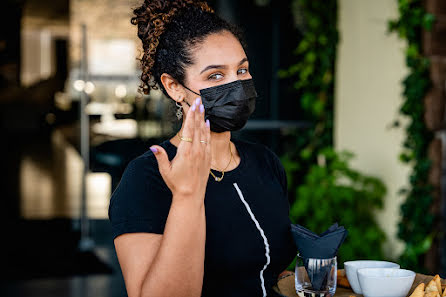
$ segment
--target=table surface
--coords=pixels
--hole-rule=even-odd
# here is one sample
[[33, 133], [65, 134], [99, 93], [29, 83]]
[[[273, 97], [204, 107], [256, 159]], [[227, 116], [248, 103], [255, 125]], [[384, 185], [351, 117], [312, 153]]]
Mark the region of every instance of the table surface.
[[[276, 292], [286, 297], [298, 297], [295, 291], [294, 282], [294, 273], [292, 273], [286, 276], [285, 276], [279, 280], [277, 284], [274, 288]], [[420, 274], [416, 274], [414, 282], [408, 294], [408, 297], [412, 292], [419, 284], [423, 282], [427, 285], [433, 278], [433, 276]], [[349, 288], [337, 287], [334, 297], [358, 297], [363, 295], [356, 294]], [[442, 287], [444, 289], [446, 285], [446, 280], [441, 279]]]

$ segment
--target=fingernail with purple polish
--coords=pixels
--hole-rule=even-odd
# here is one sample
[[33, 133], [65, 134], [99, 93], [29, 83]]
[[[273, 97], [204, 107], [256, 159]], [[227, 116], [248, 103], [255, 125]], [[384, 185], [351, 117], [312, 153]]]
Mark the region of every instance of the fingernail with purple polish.
[[210, 127], [210, 123], [208, 118], [206, 121], [206, 126], [209, 127]]
[[199, 110], [200, 108], [200, 113], [203, 113], [204, 112], [204, 108], [203, 104], [201, 104]]
[[193, 112], [194, 110], [195, 112], [196, 107], [196, 104], [193, 104], [191, 108]]
[[157, 153], [158, 151], [156, 147], [150, 147], [150, 149], [153, 153]]
[[197, 106], [200, 102], [200, 98], [196, 98], [195, 104], [196, 102]]

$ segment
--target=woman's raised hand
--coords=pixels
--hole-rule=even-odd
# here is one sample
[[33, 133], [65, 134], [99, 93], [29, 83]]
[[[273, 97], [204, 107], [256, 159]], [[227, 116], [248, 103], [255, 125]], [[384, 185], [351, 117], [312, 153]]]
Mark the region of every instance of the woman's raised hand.
[[174, 197], [199, 196], [204, 199], [204, 195], [209, 177], [209, 172], [211, 165], [211, 145], [210, 128], [209, 121], [204, 122], [204, 107], [201, 103], [201, 99], [198, 97], [188, 110], [183, 129], [182, 140], [179, 144], [176, 155], [172, 161], [169, 161], [167, 154], [161, 146], [155, 145], [150, 148], [154, 154], [157, 160], [160, 173], [164, 181], [171, 191]]

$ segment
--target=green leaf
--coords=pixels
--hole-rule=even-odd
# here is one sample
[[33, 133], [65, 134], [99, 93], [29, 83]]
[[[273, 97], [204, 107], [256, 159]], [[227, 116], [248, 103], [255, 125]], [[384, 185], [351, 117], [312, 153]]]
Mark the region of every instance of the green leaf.
[[435, 21], [435, 16], [433, 14], [427, 13], [425, 13], [423, 19], [423, 28], [428, 31], [431, 31], [432, 29], [433, 24]]

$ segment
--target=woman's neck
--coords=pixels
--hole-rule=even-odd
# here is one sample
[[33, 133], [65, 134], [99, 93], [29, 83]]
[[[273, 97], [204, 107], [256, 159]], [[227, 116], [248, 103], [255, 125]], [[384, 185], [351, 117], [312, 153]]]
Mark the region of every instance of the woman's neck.
[[212, 159], [217, 161], [216, 163], [221, 163], [219, 162], [218, 161], [220, 159], [227, 160], [230, 153], [229, 148], [230, 141], [231, 135], [229, 131], [220, 133], [212, 132], [211, 130], [211, 149], [213, 153]]
[[[211, 130], [211, 149], [212, 153], [211, 168], [219, 170], [223, 170], [227, 167], [227, 170], [231, 170], [239, 163], [238, 161], [239, 157], [234, 145], [230, 142], [231, 136], [231, 132], [228, 131], [220, 133], [212, 132]], [[232, 159], [231, 156], [231, 151], [232, 153]]]

